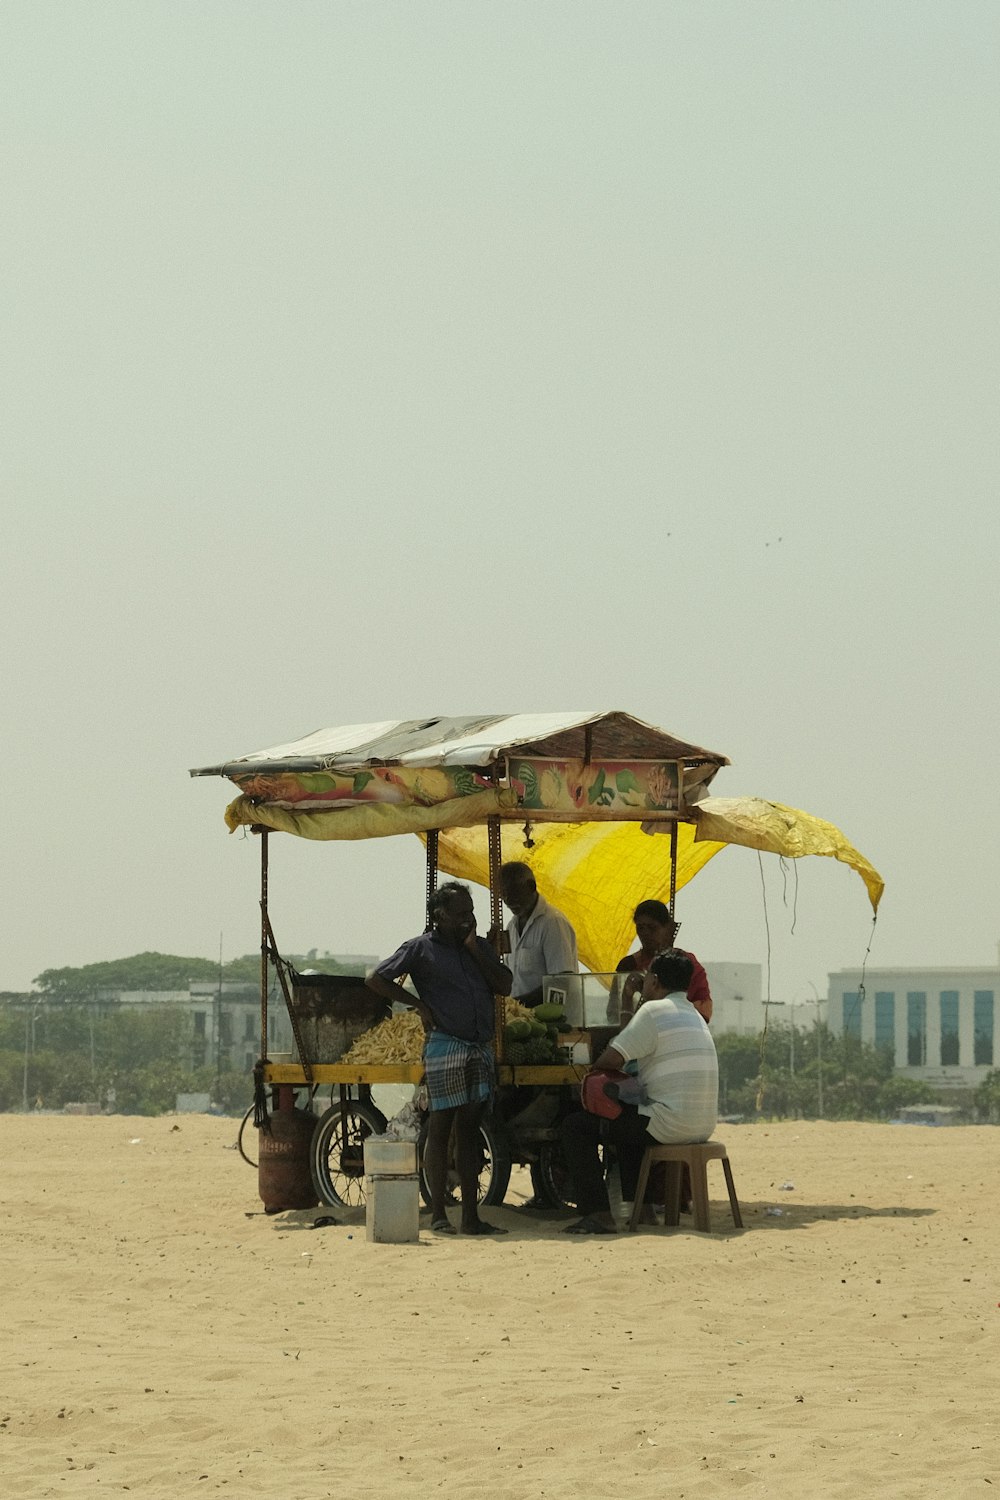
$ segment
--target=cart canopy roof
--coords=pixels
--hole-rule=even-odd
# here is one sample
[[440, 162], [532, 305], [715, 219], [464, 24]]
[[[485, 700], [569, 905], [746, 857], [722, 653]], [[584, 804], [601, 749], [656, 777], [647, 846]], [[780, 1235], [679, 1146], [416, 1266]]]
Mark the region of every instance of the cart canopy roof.
[[754, 798], [717, 798], [708, 786], [728, 758], [619, 711], [475, 716], [380, 722], [319, 730], [299, 740], [191, 771], [192, 776], [220, 775], [233, 781], [241, 793], [224, 812], [228, 827], [277, 830], [312, 840], [351, 840], [439, 831], [439, 867], [449, 875], [489, 884], [488, 822], [500, 822], [503, 858], [521, 858], [535, 870], [541, 892], [563, 910], [577, 930], [580, 955], [588, 967], [605, 972], [630, 945], [632, 912], [639, 899], [670, 899], [670, 856], [664, 839], [645, 836], [676, 830], [677, 861], [675, 889], [679, 890], [718, 852], [732, 843], [792, 858], [819, 854], [843, 862], [860, 874], [875, 910], [884, 887], [880, 875], [834, 826], [803, 811]]
[[413, 768], [484, 767], [513, 756], [560, 760], [605, 761], [656, 760], [691, 762], [692, 766], [718, 767], [730, 764], [726, 756], [682, 740], [670, 733], [618, 711], [424, 718], [424, 720], [388, 721], [320, 729], [299, 740], [244, 755], [222, 763], [190, 771], [192, 776], [218, 775], [234, 778], [255, 772], [351, 771], [372, 766], [397, 766]]

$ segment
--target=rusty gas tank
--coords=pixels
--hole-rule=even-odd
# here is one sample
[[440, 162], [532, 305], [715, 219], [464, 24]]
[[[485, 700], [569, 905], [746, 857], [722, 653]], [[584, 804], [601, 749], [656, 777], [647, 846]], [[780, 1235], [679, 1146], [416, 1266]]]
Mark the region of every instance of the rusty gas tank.
[[258, 1129], [259, 1157], [258, 1175], [259, 1195], [268, 1213], [315, 1207], [319, 1201], [312, 1179], [310, 1167], [310, 1147], [317, 1120], [311, 1111], [295, 1108], [278, 1108], [271, 1114], [270, 1129]]

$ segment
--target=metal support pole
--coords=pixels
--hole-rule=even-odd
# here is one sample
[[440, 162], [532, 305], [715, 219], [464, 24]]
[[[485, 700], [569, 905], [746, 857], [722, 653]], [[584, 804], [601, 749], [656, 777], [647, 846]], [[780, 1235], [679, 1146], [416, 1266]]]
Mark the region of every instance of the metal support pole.
[[[488, 837], [490, 905], [490, 930], [500, 931], [502, 924], [502, 913], [500, 879], [500, 870], [502, 859], [500, 818], [492, 815], [487, 821]], [[505, 1019], [504, 997], [495, 995], [495, 1045], [497, 1061], [502, 1060]]]
[[270, 928], [268, 913], [268, 829], [261, 830], [261, 893], [260, 897], [261, 915], [261, 968], [260, 977], [261, 1027], [260, 1056], [263, 1060], [268, 1054], [268, 1014], [267, 1009], [268, 987], [268, 961]]
[[430, 907], [431, 898], [437, 889], [438, 883], [438, 862], [439, 834], [438, 830], [434, 829], [428, 831], [426, 839], [426, 931], [431, 931], [433, 925], [431, 920]]
[[678, 834], [678, 825], [676, 820], [671, 824], [670, 833], [670, 875], [669, 908], [671, 916], [676, 920], [675, 907], [677, 868]]

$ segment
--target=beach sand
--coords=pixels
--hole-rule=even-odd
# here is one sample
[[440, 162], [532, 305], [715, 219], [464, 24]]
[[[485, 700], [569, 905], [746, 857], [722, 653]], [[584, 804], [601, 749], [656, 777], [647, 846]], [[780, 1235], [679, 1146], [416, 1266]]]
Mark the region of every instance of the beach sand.
[[995, 1226], [997, 1130], [805, 1123], [723, 1127], [747, 1227], [732, 1231], [717, 1163], [710, 1166], [714, 1235], [648, 1229], [613, 1240], [564, 1237], [561, 1219], [540, 1220], [511, 1206], [529, 1190], [521, 1173], [504, 1208], [485, 1213], [511, 1230], [503, 1241], [422, 1237], [419, 1246], [369, 1245], [362, 1222], [312, 1231], [318, 1210], [269, 1218], [257, 1213], [256, 1175], [233, 1151], [236, 1122], [195, 1116], [152, 1119], [1, 1116], [4, 1180], [0, 1244], [5, 1286], [0, 1441], [1, 1493], [21, 1499], [134, 1491], [152, 1499], [216, 1493], [295, 1500], [352, 1495], [570, 1499], [579, 1495], [889, 1497], [1000, 1493], [996, 1377], [1000, 1306], [1000, 1241]]

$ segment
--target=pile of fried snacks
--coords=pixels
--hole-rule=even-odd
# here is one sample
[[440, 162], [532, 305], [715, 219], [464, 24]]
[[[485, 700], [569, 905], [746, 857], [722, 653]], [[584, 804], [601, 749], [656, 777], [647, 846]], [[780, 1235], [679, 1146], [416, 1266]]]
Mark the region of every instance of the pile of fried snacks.
[[[417, 1064], [423, 1058], [424, 1030], [421, 1020], [414, 1010], [391, 1016], [360, 1036], [341, 1059], [341, 1063], [378, 1066], [397, 1064]], [[505, 1023], [517, 1019], [531, 1019], [532, 1012], [511, 998], [504, 1001]]]

